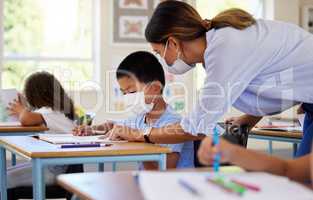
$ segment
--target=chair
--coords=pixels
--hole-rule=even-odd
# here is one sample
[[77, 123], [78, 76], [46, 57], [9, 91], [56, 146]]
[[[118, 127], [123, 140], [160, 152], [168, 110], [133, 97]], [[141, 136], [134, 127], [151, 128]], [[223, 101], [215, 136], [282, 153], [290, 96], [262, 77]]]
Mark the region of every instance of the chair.
[[[222, 136], [224, 139], [234, 144], [236, 144], [246, 148], [247, 146], [248, 138], [249, 134], [249, 130], [248, 126], [239, 126], [221, 123], [218, 124], [225, 129], [225, 133]], [[199, 161], [197, 155], [197, 153], [201, 143], [201, 140], [197, 140], [199, 141], [194, 141], [194, 166], [197, 167], [205, 167]], [[223, 164], [223, 166], [229, 166], [229, 164]]]

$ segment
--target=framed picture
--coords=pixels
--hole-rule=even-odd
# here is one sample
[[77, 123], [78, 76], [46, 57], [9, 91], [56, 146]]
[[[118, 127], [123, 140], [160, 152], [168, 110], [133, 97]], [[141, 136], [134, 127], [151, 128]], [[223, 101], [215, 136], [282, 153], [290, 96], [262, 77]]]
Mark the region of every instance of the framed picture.
[[160, 2], [165, 0], [111, 0], [113, 5], [113, 13], [112, 22], [113, 30], [111, 36], [111, 40], [113, 45], [146, 45], [146, 41], [144, 35], [145, 27], [147, 26], [149, 19], [153, 13], [154, 10]]
[[145, 38], [144, 35], [145, 28], [148, 22], [148, 17], [146, 16], [121, 16], [119, 19], [119, 37], [122, 39], [143, 39]]
[[307, 5], [302, 8], [302, 27], [308, 31], [313, 34], [313, 5]]
[[122, 9], [148, 9], [148, 0], [119, 0], [119, 8]]

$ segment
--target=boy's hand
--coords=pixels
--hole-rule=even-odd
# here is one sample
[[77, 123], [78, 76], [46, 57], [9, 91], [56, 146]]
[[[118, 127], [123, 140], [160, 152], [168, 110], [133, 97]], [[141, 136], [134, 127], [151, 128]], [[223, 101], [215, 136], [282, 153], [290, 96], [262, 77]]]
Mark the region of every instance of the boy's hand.
[[80, 126], [76, 126], [72, 131], [73, 135], [76, 136], [86, 136], [95, 135], [94, 132], [93, 128], [92, 126], [82, 125]]
[[22, 104], [21, 99], [20, 93], [19, 95], [18, 93], [18, 98], [13, 100], [13, 102], [10, 102], [7, 108], [7, 109], [9, 113], [9, 115], [19, 117], [22, 112], [26, 110], [26, 107]]
[[115, 125], [114, 124], [113, 129], [110, 130], [107, 135], [108, 136], [110, 140], [126, 140], [130, 142], [144, 142], [144, 140], [143, 133], [142, 133], [138, 130], [129, 128], [129, 127], [117, 125]]
[[225, 139], [220, 138], [220, 142], [218, 146], [213, 146], [213, 142], [211, 137], [206, 137], [202, 142], [198, 151], [197, 154], [200, 162], [205, 165], [212, 165], [214, 160], [214, 157], [216, 153], [220, 153], [221, 155], [221, 162], [226, 163], [224, 162], [229, 162], [231, 158], [230, 157], [230, 152], [235, 148], [234, 145], [231, 144], [224, 140]]

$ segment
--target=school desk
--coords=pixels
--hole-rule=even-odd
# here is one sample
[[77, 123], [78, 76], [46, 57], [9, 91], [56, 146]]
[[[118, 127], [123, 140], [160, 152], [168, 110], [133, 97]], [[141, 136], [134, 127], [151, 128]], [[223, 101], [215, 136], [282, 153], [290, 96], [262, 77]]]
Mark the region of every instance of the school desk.
[[134, 162], [153, 161], [157, 161], [161, 170], [166, 170], [166, 154], [170, 153], [170, 149], [156, 145], [143, 143], [116, 143], [109, 147], [91, 148], [81, 148], [61, 149], [58, 145], [54, 145], [40, 140], [30, 136], [7, 136], [5, 137], [0, 137], [0, 170], [1, 192], [1, 200], [7, 200], [6, 189], [7, 178], [6, 175], [6, 157], [5, 150], [8, 150], [31, 160], [33, 172], [33, 191], [35, 200], [40, 200], [45, 199], [45, 189], [43, 169], [48, 165], [61, 165], [96, 163], [94, 164], [109, 162]]
[[288, 131], [273, 131], [256, 129], [252, 129], [252, 130], [249, 134], [249, 138], [257, 139], [262, 140], [266, 140], [269, 142], [268, 151], [271, 155], [273, 152], [273, 141], [283, 142], [292, 143], [293, 145], [293, 155], [295, 156], [298, 146], [299, 143], [301, 142], [303, 133], [302, 132]]
[[[0, 136], [22, 136], [33, 135], [37, 134], [42, 133], [47, 130], [48, 130], [46, 127], [42, 126], [4, 126], [0, 126]], [[16, 164], [16, 155], [13, 153], [12, 152], [11, 158], [11, 162], [12, 166], [15, 166]]]
[[[88, 173], [66, 174], [58, 176], [57, 183], [80, 199], [89, 200], [111, 199], [118, 200], [143, 200], [142, 194], [139, 188], [134, 175], [137, 172], [123, 172], [111, 173], [113, 172], [97, 173]], [[208, 172], [213, 170], [210, 168], [194, 168], [192, 169], [181, 169], [167, 170], [170, 172], [174, 171], [195, 172]], [[244, 171], [237, 167], [222, 167], [220, 170], [226, 173], [239, 173]]]

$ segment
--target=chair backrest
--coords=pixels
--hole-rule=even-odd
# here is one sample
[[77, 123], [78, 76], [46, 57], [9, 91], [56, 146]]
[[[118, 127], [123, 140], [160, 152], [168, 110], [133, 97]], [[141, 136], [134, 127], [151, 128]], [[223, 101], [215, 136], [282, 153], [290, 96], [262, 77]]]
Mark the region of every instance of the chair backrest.
[[[225, 129], [225, 132], [222, 136], [224, 139], [234, 144], [236, 144], [246, 148], [247, 146], [249, 131], [249, 130], [248, 126], [244, 125], [245, 126], [239, 126], [221, 123], [218, 123], [219, 125]], [[197, 155], [197, 153], [201, 143], [201, 140], [197, 140], [199, 141], [194, 141], [194, 163], [195, 167], [205, 167], [199, 161]]]

